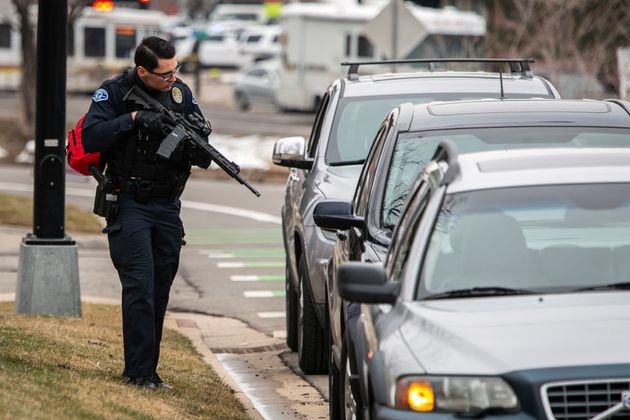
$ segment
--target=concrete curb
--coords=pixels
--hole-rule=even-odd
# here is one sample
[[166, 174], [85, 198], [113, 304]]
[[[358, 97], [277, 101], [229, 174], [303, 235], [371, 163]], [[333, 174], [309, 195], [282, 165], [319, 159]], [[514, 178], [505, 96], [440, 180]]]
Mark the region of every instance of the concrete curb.
[[[236, 397], [243, 405], [250, 418], [258, 420], [263, 418], [255, 408], [252, 402], [234, 380], [211, 350], [207, 348], [203, 340], [201, 330], [195, 325], [186, 325], [186, 323], [181, 323], [176, 319], [172, 318], [172, 313], [167, 311], [167, 318], [165, 321], [165, 327], [176, 331], [189, 339], [198, 353], [201, 355], [204, 362], [210, 365], [220, 379], [222, 381], [234, 391]], [[187, 313], [179, 313], [185, 316]]]

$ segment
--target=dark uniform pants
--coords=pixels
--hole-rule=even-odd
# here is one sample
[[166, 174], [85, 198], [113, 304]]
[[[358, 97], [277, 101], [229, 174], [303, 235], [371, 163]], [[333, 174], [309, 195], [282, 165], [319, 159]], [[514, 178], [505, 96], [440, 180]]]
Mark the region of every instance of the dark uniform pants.
[[115, 218], [103, 231], [108, 234], [110, 256], [119, 275], [122, 286], [122, 303], [125, 374], [129, 376], [151, 377], [156, 370], [158, 363], [164, 318], [169, 298], [170, 289], [178, 268], [183, 235], [183, 227], [180, 215], [181, 204], [178, 199], [174, 204], [160, 198], [152, 199], [143, 204], [138, 203], [129, 194], [120, 194], [119, 199], [119, 211]]

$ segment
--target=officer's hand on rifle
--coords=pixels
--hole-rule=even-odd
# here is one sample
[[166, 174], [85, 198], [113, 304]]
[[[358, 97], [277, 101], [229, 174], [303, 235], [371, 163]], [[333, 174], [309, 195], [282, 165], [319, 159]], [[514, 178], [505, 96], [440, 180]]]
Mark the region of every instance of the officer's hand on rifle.
[[134, 121], [135, 126], [148, 132], [151, 138], [155, 140], [162, 140], [168, 131], [165, 132], [165, 128], [176, 124], [169, 116], [152, 111], [142, 110], [137, 112]]
[[198, 148], [192, 146], [188, 148], [189, 159], [192, 165], [197, 166], [201, 168], [206, 169], [210, 166], [211, 162], [211, 158], [201, 152]]

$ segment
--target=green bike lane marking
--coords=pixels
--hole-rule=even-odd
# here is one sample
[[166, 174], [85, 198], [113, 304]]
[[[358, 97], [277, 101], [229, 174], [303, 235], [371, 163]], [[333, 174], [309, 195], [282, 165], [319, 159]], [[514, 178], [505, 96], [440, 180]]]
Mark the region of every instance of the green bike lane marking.
[[257, 261], [255, 262], [220, 262], [216, 264], [218, 268], [285, 268], [285, 261]]
[[221, 228], [194, 228], [192, 229], [187, 229], [185, 238], [187, 243], [193, 245], [213, 245], [236, 244], [282, 244], [282, 233], [280, 228], [231, 228], [227, 229]]
[[282, 297], [286, 296], [286, 290], [256, 290], [254, 291], [243, 291], [244, 297], [249, 298], [265, 298], [278, 297]]
[[200, 254], [205, 255], [209, 258], [216, 259], [246, 258], [280, 258], [285, 256], [284, 248], [248, 248], [244, 247], [242, 248], [220, 249], [208, 249], [199, 251]]
[[281, 275], [234, 275], [230, 276], [230, 280], [234, 282], [271, 281], [281, 281], [285, 280], [285, 275], [283, 274]]

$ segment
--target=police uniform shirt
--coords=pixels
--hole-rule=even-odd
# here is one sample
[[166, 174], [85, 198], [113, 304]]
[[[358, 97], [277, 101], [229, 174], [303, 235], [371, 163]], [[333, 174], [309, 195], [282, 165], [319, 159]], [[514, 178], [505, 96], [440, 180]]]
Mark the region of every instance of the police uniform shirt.
[[[167, 108], [173, 111], [187, 115], [194, 113], [203, 115], [189, 87], [178, 78], [177, 78], [169, 92], [157, 91], [147, 88], [138, 76], [136, 68], [132, 68], [113, 79], [105, 81], [93, 95], [90, 107], [85, 117], [82, 128], [82, 140], [85, 151], [90, 152], [104, 151], [110, 148], [118, 141], [127, 137], [136, 128], [130, 113], [137, 110], [123, 100], [130, 81], [129, 77], [133, 76], [133, 81]], [[132, 75], [127, 74], [131, 71]]]

